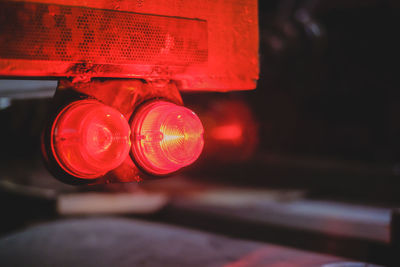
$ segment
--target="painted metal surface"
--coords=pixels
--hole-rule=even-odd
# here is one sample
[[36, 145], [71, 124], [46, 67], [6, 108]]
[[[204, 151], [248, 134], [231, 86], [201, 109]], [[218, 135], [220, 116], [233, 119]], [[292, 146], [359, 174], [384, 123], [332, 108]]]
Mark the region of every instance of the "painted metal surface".
[[162, 1], [151, 0], [131, 1], [78, 1], [54, 0], [52, 1], [7, 1], [1, 3], [0, 22], [0, 76], [23, 77], [73, 77], [82, 76], [86, 79], [97, 77], [140, 78], [150, 80], [166, 79], [175, 81], [180, 90], [221, 91], [254, 89], [258, 78], [258, 37], [257, 0], [183, 1], [176, 0]]

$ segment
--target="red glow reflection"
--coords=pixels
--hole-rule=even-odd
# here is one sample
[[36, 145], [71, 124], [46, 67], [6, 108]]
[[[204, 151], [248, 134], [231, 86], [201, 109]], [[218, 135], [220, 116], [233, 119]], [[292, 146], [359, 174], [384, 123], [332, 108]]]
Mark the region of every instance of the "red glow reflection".
[[210, 133], [212, 137], [213, 138], [217, 140], [223, 141], [240, 142], [242, 138], [243, 131], [242, 126], [241, 124], [231, 124], [229, 125], [224, 125], [215, 127]]
[[258, 123], [256, 118], [252, 111], [251, 107], [245, 101], [238, 99], [220, 99], [207, 102], [207, 106], [192, 106], [198, 113], [204, 124], [205, 134], [205, 141], [206, 145], [204, 151], [205, 155], [204, 160], [217, 164], [223, 162], [227, 163], [248, 161], [253, 156], [257, 148], [258, 142]]

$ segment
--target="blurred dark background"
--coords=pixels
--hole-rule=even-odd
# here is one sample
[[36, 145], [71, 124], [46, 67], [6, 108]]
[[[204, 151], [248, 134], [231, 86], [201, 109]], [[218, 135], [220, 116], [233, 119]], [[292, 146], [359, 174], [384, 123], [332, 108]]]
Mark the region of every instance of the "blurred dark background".
[[[156, 185], [144, 184], [143, 189], [158, 192], [169, 182], [168, 188], [177, 199], [187, 192], [187, 182], [233, 187], [278, 190], [278, 199], [282, 199], [282, 192], [301, 192], [301, 199], [361, 205], [380, 209], [371, 215], [381, 214], [384, 218], [380, 229], [389, 229], [391, 210], [400, 204], [400, 103], [398, 55], [399, 46], [398, 27], [400, 6], [398, 1], [356, 0], [323, 1], [272, 0], [259, 2], [260, 58], [260, 77], [257, 90], [242, 92], [214, 93], [183, 93], [184, 102], [200, 116], [205, 126], [205, 148], [200, 160], [183, 172], [186, 182], [176, 190], [173, 177]], [[40, 135], [46, 113], [56, 86], [56, 81], [0, 80], [0, 159], [1, 181], [0, 206], [6, 215], [0, 233], [5, 234], [37, 221], [58, 218], [53, 196], [61, 192], [99, 191], [130, 192], [139, 189], [136, 185], [107, 186], [82, 189], [63, 185], [44, 173], [40, 157]], [[206, 210], [192, 210], [178, 201], [171, 204], [159, 214], [139, 217], [202, 229], [237, 237], [270, 242], [384, 264], [388, 262], [388, 249], [394, 246], [388, 233], [376, 238], [359, 236], [354, 240], [336, 233], [313, 234], [313, 230], [294, 230], [289, 226], [282, 228], [278, 222], [253, 225], [242, 218], [236, 225], [226, 214], [220, 217]], [[43, 191], [34, 191], [26, 195], [24, 189], [2, 182], [6, 180], [30, 186], [36, 185], [53, 190], [43, 199]], [[261, 215], [253, 215], [259, 219], [269, 213], [263, 209]], [[225, 228], [227, 221], [238, 227]], [[355, 230], [344, 223], [342, 229]], [[210, 224], [199, 222], [206, 217]], [[189, 217], [182, 217], [182, 211]], [[285, 220], [297, 220], [290, 217]]]
[[[251, 159], [241, 165], [220, 168], [222, 173], [229, 173], [229, 179], [280, 186], [313, 187], [315, 191], [338, 195], [354, 196], [377, 201], [385, 199], [398, 202], [399, 196], [400, 127], [398, 120], [400, 99], [398, 71], [396, 66], [399, 43], [396, 32], [399, 8], [396, 1], [260, 1], [260, 79], [256, 91], [222, 94], [211, 94], [198, 102], [198, 96], [184, 96], [188, 105], [198, 105], [207, 103], [215, 109], [224, 105], [219, 99], [244, 102], [248, 108], [259, 129], [258, 144]], [[245, 148], [253, 145], [252, 133], [244, 132], [248, 139], [236, 145], [238, 155]], [[242, 119], [242, 128], [251, 127], [244, 122], [249, 120]], [[224, 118], [219, 118], [220, 123], [224, 124]], [[213, 166], [212, 172], [219, 166]], [[230, 150], [226, 156], [232, 155]]]

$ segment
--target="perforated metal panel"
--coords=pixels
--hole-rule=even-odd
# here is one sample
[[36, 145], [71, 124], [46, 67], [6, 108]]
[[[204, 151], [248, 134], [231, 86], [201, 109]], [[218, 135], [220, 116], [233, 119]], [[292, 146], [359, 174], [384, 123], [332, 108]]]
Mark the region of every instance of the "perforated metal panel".
[[79, 62], [98, 64], [119, 64], [162, 65], [182, 66], [199, 64], [206, 62], [208, 57], [207, 36], [207, 23], [202, 20], [180, 18], [132, 13], [88, 8], [20, 2], [7, 2], [1, 4], [0, 15], [0, 58], [7, 59], [18, 59], [56, 61]]
[[180, 90], [205, 91], [226, 91], [255, 89], [259, 71], [258, 50], [258, 37], [257, 0], [72, 0], [0, 0], [0, 79], [25, 77], [44, 78], [75, 78], [75, 80], [98, 78], [135, 78], [147, 80], [173, 80]]

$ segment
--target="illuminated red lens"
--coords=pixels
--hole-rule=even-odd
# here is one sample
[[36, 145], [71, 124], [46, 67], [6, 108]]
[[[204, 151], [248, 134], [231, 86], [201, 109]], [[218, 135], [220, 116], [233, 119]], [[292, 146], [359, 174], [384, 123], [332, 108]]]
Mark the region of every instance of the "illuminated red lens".
[[142, 107], [137, 113], [132, 123], [132, 153], [137, 163], [148, 172], [157, 175], [163, 175], [174, 172], [192, 163], [198, 158], [202, 151], [204, 145], [203, 136], [203, 126], [196, 114], [187, 108], [163, 101], [154, 101]]
[[54, 156], [61, 167], [67, 172], [77, 177], [88, 179], [96, 178], [119, 166], [125, 159], [129, 153], [130, 145], [130, 131], [129, 124], [121, 113], [110, 107], [93, 100], [82, 100], [73, 103], [64, 108], [57, 117], [52, 127], [51, 140], [52, 148]]

